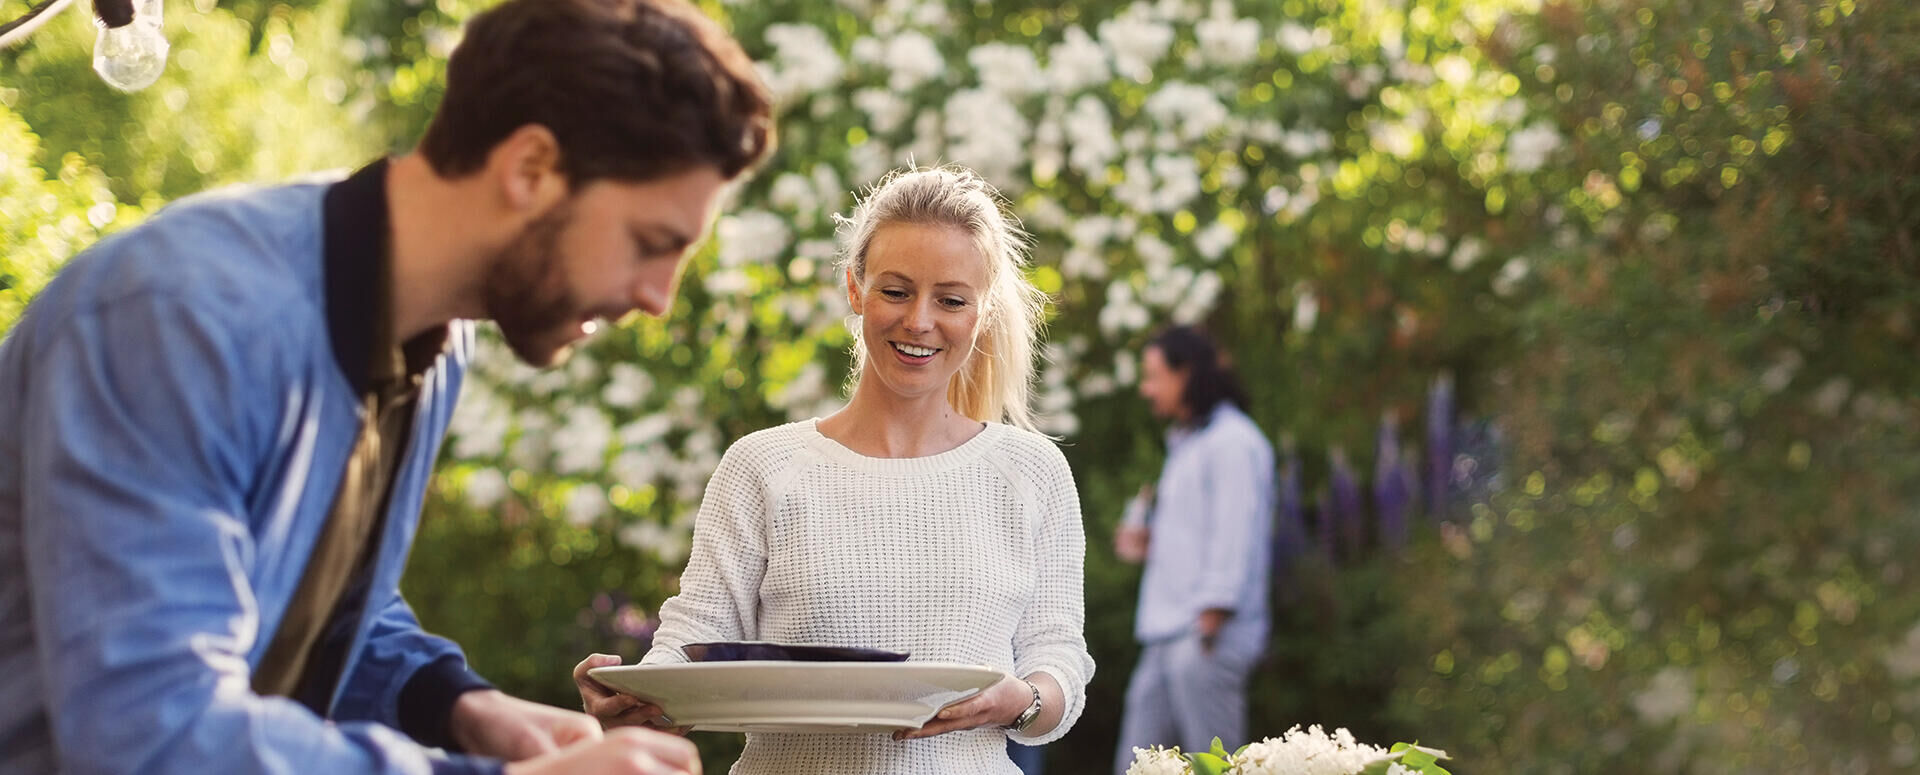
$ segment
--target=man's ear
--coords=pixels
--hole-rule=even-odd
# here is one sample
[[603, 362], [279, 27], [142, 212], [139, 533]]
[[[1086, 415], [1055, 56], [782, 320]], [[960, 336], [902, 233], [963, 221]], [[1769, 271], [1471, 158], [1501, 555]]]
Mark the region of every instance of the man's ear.
[[562, 157], [557, 139], [549, 129], [539, 124], [527, 124], [518, 128], [494, 146], [489, 155], [487, 170], [489, 179], [496, 182], [496, 188], [503, 203], [511, 211], [527, 213], [543, 213], [569, 194], [569, 186], [561, 167]]

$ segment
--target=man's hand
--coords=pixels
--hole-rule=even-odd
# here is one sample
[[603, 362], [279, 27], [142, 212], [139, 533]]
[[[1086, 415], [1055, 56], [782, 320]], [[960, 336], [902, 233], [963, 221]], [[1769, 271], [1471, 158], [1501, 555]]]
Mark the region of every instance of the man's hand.
[[1137, 564], [1145, 560], [1150, 539], [1149, 528], [1139, 525], [1122, 525], [1116, 531], [1114, 538], [1114, 550], [1119, 559], [1130, 564]]
[[685, 735], [690, 728], [673, 726], [660, 707], [615, 691], [594, 679], [587, 673], [592, 668], [621, 665], [621, 658], [617, 655], [591, 654], [577, 665], [572, 674], [582, 698], [583, 709], [607, 728], [626, 726], [642, 726], [681, 735]]
[[454, 742], [465, 752], [514, 762], [549, 754], [579, 742], [599, 740], [603, 735], [599, 723], [588, 715], [514, 698], [495, 689], [464, 692], [456, 701], [450, 716], [449, 728]]
[[624, 728], [608, 731], [604, 739], [581, 741], [556, 752], [528, 760], [507, 764], [505, 775], [700, 775], [702, 769], [694, 744], [681, 738], [641, 729]]
[[1230, 609], [1213, 608], [1204, 610], [1200, 615], [1196, 625], [1203, 650], [1208, 653], [1212, 652], [1218, 633], [1233, 613]]
[[1147, 524], [1154, 496], [1154, 486], [1148, 483], [1127, 503], [1126, 512], [1114, 537], [1114, 550], [1119, 559], [1130, 564], [1140, 564], [1147, 556], [1150, 534]]

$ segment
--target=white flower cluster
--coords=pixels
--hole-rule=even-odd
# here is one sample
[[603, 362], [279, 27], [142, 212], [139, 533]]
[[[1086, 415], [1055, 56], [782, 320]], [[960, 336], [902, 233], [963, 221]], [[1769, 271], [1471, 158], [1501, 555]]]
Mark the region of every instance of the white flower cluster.
[[1260, 25], [1256, 20], [1237, 18], [1233, 15], [1231, 3], [1226, 0], [1214, 0], [1210, 16], [1195, 23], [1195, 33], [1201, 57], [1209, 63], [1225, 66], [1235, 66], [1253, 61], [1258, 56], [1260, 40]]
[[791, 238], [791, 232], [785, 218], [763, 210], [750, 210], [721, 217], [715, 229], [721, 267], [730, 269], [750, 264], [768, 263], [785, 252]]
[[[1233, 775], [1356, 775], [1369, 766], [1393, 756], [1385, 749], [1357, 742], [1347, 729], [1339, 728], [1329, 737], [1318, 724], [1303, 730], [1297, 725], [1278, 738], [1270, 738], [1250, 745], [1237, 755], [1228, 771]], [[1388, 766], [1388, 775], [1403, 775], [1409, 771], [1396, 763]]]
[[1508, 138], [1507, 157], [1508, 169], [1521, 174], [1530, 173], [1542, 167], [1550, 154], [1562, 145], [1561, 136], [1551, 127], [1544, 124], [1536, 124], [1513, 134]]
[[1049, 50], [1049, 63], [1046, 70], [1047, 79], [1055, 93], [1066, 94], [1104, 83], [1110, 78], [1110, 72], [1104, 50], [1081, 27], [1070, 27], [1065, 32], [1062, 40]]
[[1110, 55], [1116, 73], [1144, 84], [1152, 81], [1154, 67], [1167, 52], [1175, 37], [1175, 30], [1169, 25], [1154, 19], [1149, 9], [1142, 3], [1136, 3], [1117, 17], [1100, 23], [1098, 27], [1099, 37]]
[[[1231, 775], [1358, 775], [1371, 766], [1387, 761], [1386, 775], [1413, 775], [1413, 771], [1397, 762], [1400, 756], [1385, 749], [1357, 742], [1348, 730], [1341, 728], [1329, 736], [1318, 724], [1305, 729], [1295, 726], [1280, 737], [1266, 739], [1249, 745], [1229, 758], [1227, 773]], [[1156, 748], [1134, 748], [1135, 758], [1125, 775], [1192, 775], [1191, 765], [1179, 748]], [[1445, 758], [1443, 752], [1426, 751]]]
[[839, 82], [845, 67], [821, 28], [806, 24], [772, 24], [765, 31], [765, 38], [774, 48], [773, 61], [760, 63], [762, 78], [778, 102], [787, 103], [817, 91], [825, 90]]
[[1187, 761], [1183, 757], [1178, 747], [1167, 749], [1156, 746], [1151, 748], [1134, 748], [1135, 759], [1126, 771], [1126, 775], [1186, 775], [1190, 772]]
[[1228, 111], [1213, 90], [1190, 83], [1176, 81], [1165, 84], [1146, 101], [1145, 109], [1162, 127], [1171, 127], [1181, 141], [1192, 142], [1202, 139], [1210, 132], [1226, 124], [1229, 117]]

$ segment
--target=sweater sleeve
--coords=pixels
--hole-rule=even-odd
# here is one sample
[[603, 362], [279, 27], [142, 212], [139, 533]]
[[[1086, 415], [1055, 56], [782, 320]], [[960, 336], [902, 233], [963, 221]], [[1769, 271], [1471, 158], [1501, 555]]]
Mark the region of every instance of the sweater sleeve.
[[758, 640], [759, 590], [766, 565], [765, 527], [770, 506], [763, 436], [751, 435], [730, 446], [709, 481], [696, 521], [688, 564], [681, 578], [679, 593], [661, 605], [661, 623], [643, 663], [686, 662], [680, 647], [694, 642]]
[[1094, 665], [1084, 638], [1084, 573], [1085, 542], [1080, 505], [1071, 470], [1058, 449], [1047, 443], [1033, 491], [1035, 568], [1035, 592], [1015, 631], [1015, 675], [1026, 676], [1041, 671], [1051, 674], [1064, 691], [1064, 714], [1056, 727], [1041, 735], [1009, 734], [1014, 741], [1033, 746], [1056, 740], [1067, 733], [1085, 708], [1085, 688], [1094, 673]]

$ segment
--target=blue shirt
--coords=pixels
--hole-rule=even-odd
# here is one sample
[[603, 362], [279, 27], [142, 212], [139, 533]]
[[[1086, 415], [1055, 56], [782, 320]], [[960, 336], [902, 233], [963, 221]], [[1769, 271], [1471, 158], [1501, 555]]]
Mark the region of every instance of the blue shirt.
[[470, 674], [456, 645], [423, 632], [397, 589], [429, 477], [472, 347], [471, 323], [450, 326], [448, 347], [425, 373], [410, 441], [397, 470], [369, 580], [370, 591], [326, 719], [291, 699], [254, 695], [248, 677], [263, 655], [330, 509], [360, 421], [361, 404], [331, 351], [325, 299], [322, 200], [328, 186], [313, 184], [206, 194], [180, 201], [138, 228], [107, 238], [75, 260], [41, 293], [0, 347], [0, 676], [0, 773], [361, 773], [498, 772], [498, 762], [435, 754], [402, 734], [407, 695], [443, 695]]
[[1154, 505], [1149, 519], [1151, 530], [1134, 631], [1139, 642], [1151, 644], [1178, 638], [1193, 632], [1200, 614], [1207, 609], [1224, 609], [1234, 613], [1219, 637], [1241, 646], [1257, 647], [1267, 634], [1270, 538], [1275, 492], [1273, 447], [1252, 420], [1232, 404], [1223, 402], [1216, 406], [1203, 426], [1177, 428], [1169, 433], [1167, 459], [1155, 489]]

